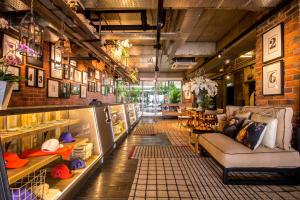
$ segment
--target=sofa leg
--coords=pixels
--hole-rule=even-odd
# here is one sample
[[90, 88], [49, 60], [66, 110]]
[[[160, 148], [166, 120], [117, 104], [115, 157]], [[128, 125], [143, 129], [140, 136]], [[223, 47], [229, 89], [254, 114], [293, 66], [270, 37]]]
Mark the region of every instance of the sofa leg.
[[229, 182], [228, 174], [229, 170], [225, 168], [223, 170], [223, 182], [226, 186], [227, 184], [228, 186]]

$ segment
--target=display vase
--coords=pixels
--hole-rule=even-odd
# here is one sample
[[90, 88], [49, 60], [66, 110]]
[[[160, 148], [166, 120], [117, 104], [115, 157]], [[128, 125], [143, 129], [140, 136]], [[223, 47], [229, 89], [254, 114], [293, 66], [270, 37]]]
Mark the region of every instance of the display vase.
[[204, 99], [204, 95], [200, 93], [197, 95], [197, 106], [198, 104], [197, 110], [200, 111], [204, 111], [204, 109], [202, 105], [203, 105]]
[[0, 81], [0, 110], [4, 110], [7, 109], [10, 99], [12, 94], [13, 88], [14, 83], [12, 82], [4, 81]]

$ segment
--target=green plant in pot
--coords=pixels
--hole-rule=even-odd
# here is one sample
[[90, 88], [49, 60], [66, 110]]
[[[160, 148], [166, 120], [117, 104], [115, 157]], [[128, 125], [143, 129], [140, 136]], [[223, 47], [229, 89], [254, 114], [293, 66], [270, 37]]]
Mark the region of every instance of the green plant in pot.
[[170, 103], [179, 103], [181, 98], [181, 92], [179, 88], [178, 88], [173, 84], [172, 83], [169, 87]]

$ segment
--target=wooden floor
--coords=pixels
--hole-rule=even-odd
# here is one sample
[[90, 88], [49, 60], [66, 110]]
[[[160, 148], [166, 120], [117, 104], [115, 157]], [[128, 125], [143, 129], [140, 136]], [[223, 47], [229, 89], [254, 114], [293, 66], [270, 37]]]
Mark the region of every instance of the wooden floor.
[[[166, 135], [148, 136], [141, 136], [130, 134], [130, 136], [125, 140], [123, 144], [116, 149], [104, 163], [101, 169], [100, 169], [93, 174], [83, 188], [76, 195], [77, 200], [119, 200], [128, 199], [131, 188], [137, 168], [138, 160], [134, 159], [127, 159], [131, 151], [133, 146], [140, 145], [144, 146], [151, 145], [170, 145], [170, 141], [168, 139]], [[140, 123], [152, 123], [152, 119], [144, 118]]]

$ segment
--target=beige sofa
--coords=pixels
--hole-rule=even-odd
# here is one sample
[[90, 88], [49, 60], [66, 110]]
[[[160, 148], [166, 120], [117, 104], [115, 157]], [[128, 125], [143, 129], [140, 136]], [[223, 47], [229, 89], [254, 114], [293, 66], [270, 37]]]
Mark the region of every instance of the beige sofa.
[[220, 133], [213, 133], [203, 134], [199, 136], [199, 143], [200, 147], [213, 157], [223, 168], [223, 182], [226, 184], [233, 182], [228, 177], [228, 173], [234, 171], [239, 171], [243, 172], [250, 171], [262, 172], [261, 171], [268, 172], [272, 171], [276, 172], [293, 171], [299, 174], [300, 164], [300, 159], [299, 152], [295, 150], [291, 147], [292, 127], [292, 122], [293, 111], [291, 108], [279, 107], [262, 107], [254, 106], [256, 107], [247, 106], [243, 107], [231, 106], [226, 106], [226, 116], [228, 117], [233, 116], [235, 112], [244, 111], [249, 111], [253, 113], [262, 113], [278, 119], [276, 138], [276, 148], [272, 149], [260, 145], [256, 150], [253, 151], [244, 145], [225, 135]]

